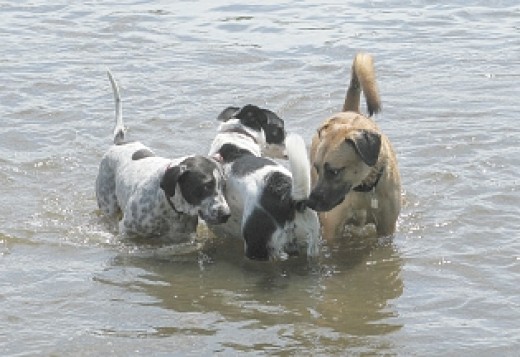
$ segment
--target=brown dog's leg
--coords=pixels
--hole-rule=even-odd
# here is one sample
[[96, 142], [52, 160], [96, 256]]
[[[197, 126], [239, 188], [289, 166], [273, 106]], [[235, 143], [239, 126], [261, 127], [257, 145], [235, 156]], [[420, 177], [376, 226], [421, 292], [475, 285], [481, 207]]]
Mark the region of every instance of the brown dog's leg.
[[320, 213], [319, 217], [322, 225], [322, 238], [326, 241], [333, 241], [343, 234], [345, 223], [345, 215], [338, 209], [334, 209], [328, 212]]

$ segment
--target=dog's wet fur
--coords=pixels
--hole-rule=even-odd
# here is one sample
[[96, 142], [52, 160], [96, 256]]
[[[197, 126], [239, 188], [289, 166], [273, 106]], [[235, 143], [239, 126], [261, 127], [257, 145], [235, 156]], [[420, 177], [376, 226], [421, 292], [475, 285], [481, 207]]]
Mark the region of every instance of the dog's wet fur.
[[[210, 155], [220, 158], [224, 167], [226, 179], [226, 198], [231, 208], [231, 218], [225, 224], [209, 227], [219, 235], [243, 238], [245, 254], [248, 258], [257, 260], [278, 259], [285, 259], [287, 255], [298, 254], [303, 248], [307, 248], [307, 254], [311, 256], [318, 254], [319, 223], [315, 212], [298, 203], [307, 200], [310, 188], [310, 171], [308, 159], [303, 139], [292, 136], [286, 139], [282, 120], [271, 111], [252, 105], [247, 105], [242, 108], [230, 107], [224, 110], [218, 117], [222, 122], [210, 150]], [[270, 158], [262, 157], [264, 143], [285, 147], [292, 167], [291, 171]]]
[[113, 139], [114, 143], [102, 157], [96, 182], [96, 195], [99, 208], [105, 214], [114, 218], [122, 217], [119, 226], [120, 233], [130, 236], [153, 237], [173, 243], [185, 242], [196, 229], [199, 217], [213, 224], [223, 223], [230, 217], [230, 210], [223, 193], [224, 179], [221, 164], [208, 156], [194, 155], [171, 159], [156, 156], [152, 150], [139, 142], [129, 142], [125, 140], [125, 130], [122, 117], [119, 89], [109, 70], [108, 74], [111, 82], [116, 104], [116, 123]]
[[[374, 224], [378, 236], [388, 236], [395, 232], [401, 205], [401, 185], [396, 155], [389, 140], [378, 127], [371, 116], [381, 110], [381, 102], [376, 82], [372, 56], [361, 53], [356, 55], [352, 67], [351, 79], [342, 112], [335, 114], [324, 121], [317, 131], [312, 140], [310, 155], [312, 169], [313, 189], [307, 203], [310, 208], [319, 211], [323, 237], [329, 241], [343, 235], [347, 225], [362, 227], [368, 224]], [[360, 113], [361, 92], [363, 92], [367, 103], [368, 117]]]

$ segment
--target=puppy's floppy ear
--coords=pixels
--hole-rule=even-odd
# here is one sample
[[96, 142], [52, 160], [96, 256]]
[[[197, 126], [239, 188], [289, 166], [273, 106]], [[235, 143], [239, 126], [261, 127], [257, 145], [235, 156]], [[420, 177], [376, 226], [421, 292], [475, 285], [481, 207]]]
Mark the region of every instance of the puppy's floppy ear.
[[240, 109], [239, 107], [230, 106], [225, 109], [218, 115], [217, 120], [225, 122], [232, 118]]
[[369, 166], [373, 166], [377, 163], [381, 147], [381, 135], [374, 131], [368, 130], [359, 130], [357, 134], [352, 138], [345, 139], [347, 142], [353, 145], [356, 151], [359, 155], [365, 164]]
[[283, 127], [284, 126], [284, 122], [277, 114], [272, 111], [268, 109], [261, 108], [261, 111], [266, 115], [267, 119], [267, 123], [277, 124], [282, 126]]
[[267, 117], [264, 111], [256, 105], [248, 104], [241, 108], [234, 116], [240, 120], [241, 124], [247, 127], [256, 131], [259, 131], [263, 129], [267, 123]]
[[175, 190], [177, 183], [182, 175], [188, 171], [186, 165], [177, 165], [175, 166], [171, 166], [167, 168], [161, 180], [160, 184], [160, 188], [163, 189], [168, 197], [173, 197], [175, 193]]
[[267, 123], [263, 127], [264, 132], [266, 137], [266, 142], [270, 144], [282, 144], [286, 137], [286, 132], [284, 128], [284, 120], [280, 118], [277, 114], [267, 109], [262, 109], [263, 113], [267, 116]]

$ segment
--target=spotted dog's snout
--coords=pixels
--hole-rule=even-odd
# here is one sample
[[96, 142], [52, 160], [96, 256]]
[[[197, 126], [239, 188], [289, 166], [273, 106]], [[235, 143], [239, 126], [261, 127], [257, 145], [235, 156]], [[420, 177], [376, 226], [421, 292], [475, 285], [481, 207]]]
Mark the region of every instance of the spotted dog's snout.
[[207, 199], [202, 205], [201, 209], [199, 213], [203, 220], [210, 224], [221, 224], [227, 222], [231, 215], [231, 211], [227, 203], [223, 197], [213, 197]]
[[226, 210], [219, 210], [217, 214], [217, 223], [226, 223], [230, 217], [232, 215], [228, 207]]

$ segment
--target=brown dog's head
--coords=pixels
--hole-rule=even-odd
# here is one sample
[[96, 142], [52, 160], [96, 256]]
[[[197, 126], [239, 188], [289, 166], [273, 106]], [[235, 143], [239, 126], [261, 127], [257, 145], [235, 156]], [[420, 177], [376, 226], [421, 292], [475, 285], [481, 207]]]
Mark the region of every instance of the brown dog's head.
[[314, 139], [311, 158], [314, 173], [317, 178], [315, 187], [312, 191], [307, 203], [308, 207], [316, 211], [328, 211], [340, 204], [351, 189], [361, 184], [378, 160], [381, 147], [381, 136], [378, 132], [368, 129], [354, 129], [332, 124], [333, 127], [324, 127]]

